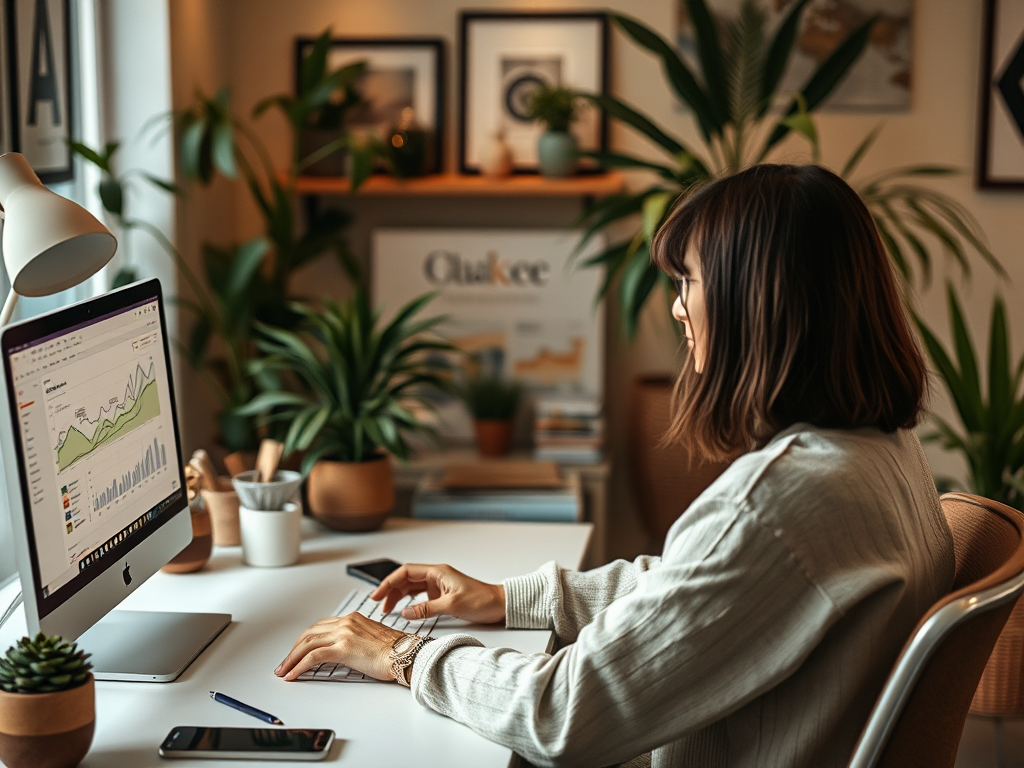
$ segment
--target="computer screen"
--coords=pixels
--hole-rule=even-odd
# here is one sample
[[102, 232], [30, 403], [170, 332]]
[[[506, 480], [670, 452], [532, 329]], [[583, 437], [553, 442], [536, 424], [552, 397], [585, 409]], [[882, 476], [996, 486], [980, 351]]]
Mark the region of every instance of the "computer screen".
[[157, 281], [142, 285], [32, 320], [3, 332], [3, 352], [28, 550], [33, 578], [35, 611], [39, 619], [46, 617], [115, 564], [126, 563], [125, 557], [186, 506], [163, 314]]

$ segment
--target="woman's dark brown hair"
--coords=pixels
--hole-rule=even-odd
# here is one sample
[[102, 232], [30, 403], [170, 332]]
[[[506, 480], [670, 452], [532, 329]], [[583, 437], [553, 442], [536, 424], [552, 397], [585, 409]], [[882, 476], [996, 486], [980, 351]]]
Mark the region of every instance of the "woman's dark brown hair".
[[760, 165], [708, 184], [679, 205], [654, 239], [653, 258], [658, 267], [675, 276], [683, 275], [684, 254], [691, 245], [698, 255], [706, 310], [705, 362], [699, 375], [688, 361], [677, 386], [674, 413], [666, 439], [681, 441], [697, 453], [716, 460], [763, 444], [780, 430], [799, 422], [843, 430], [873, 425], [887, 432], [917, 424], [926, 390], [926, 367], [911, 330], [897, 282], [870, 214], [858, 195], [836, 174], [817, 166]]

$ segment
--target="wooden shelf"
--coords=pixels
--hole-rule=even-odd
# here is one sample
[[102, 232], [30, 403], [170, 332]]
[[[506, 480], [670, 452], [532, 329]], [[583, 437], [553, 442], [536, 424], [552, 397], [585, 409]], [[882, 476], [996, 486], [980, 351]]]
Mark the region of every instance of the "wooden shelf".
[[[392, 176], [376, 175], [369, 178], [354, 194], [358, 196], [377, 197], [559, 197], [602, 197], [622, 191], [624, 187], [623, 175], [614, 173], [582, 175], [560, 179], [550, 179], [535, 175], [518, 175], [497, 179], [474, 175], [442, 174], [406, 179], [398, 179]], [[348, 177], [328, 177], [304, 176], [297, 179], [296, 192], [306, 195], [352, 195]]]

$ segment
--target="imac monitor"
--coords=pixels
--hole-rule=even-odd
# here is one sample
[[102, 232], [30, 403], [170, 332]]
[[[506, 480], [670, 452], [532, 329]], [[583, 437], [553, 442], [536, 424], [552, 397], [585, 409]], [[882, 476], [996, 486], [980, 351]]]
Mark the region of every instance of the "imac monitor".
[[150, 280], [5, 328], [0, 338], [5, 380], [0, 436], [17, 566], [20, 573], [28, 631], [79, 639], [82, 647], [93, 654], [96, 679], [173, 680], [231, 619], [223, 614], [182, 614], [111, 610], [191, 542], [192, 531], [184, 480], [162, 294], [158, 280]]

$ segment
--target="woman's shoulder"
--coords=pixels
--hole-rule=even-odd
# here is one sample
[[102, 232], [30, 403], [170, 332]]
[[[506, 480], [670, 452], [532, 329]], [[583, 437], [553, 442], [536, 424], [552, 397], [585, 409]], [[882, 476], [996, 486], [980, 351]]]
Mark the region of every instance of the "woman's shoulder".
[[725, 503], [772, 528], [825, 524], [851, 518], [891, 520], [894, 515], [910, 511], [932, 515], [940, 513], [933, 479], [916, 436], [911, 430], [898, 430], [890, 434], [874, 428], [851, 430], [824, 429], [807, 424], [797, 424], [778, 434], [766, 446], [739, 457], [694, 503], [694, 510], [705, 500]]

